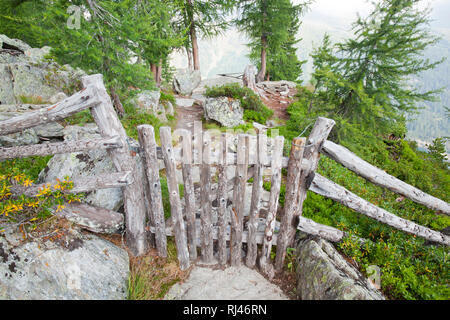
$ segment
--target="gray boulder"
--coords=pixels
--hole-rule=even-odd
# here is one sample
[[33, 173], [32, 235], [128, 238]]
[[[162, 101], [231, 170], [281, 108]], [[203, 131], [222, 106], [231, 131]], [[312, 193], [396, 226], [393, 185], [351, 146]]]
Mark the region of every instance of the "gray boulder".
[[127, 298], [127, 285], [129, 273], [129, 260], [127, 252], [107, 241], [92, 235], [83, 235], [73, 232], [67, 232], [64, 237], [64, 241], [58, 243], [48, 241], [17, 243], [21, 236], [12, 234], [6, 237], [0, 236], [0, 299], [17, 300], [117, 300]]
[[337, 251], [330, 243], [322, 239], [317, 239], [309, 237], [300, 241], [297, 248], [297, 294], [299, 299], [304, 300], [384, 300], [383, 296], [370, 281], [365, 278], [356, 268], [348, 263]]
[[64, 91], [70, 94], [74, 93], [80, 89], [80, 81], [82, 76], [87, 74], [80, 69], [73, 69], [68, 65], [60, 66], [55, 62], [50, 60], [46, 60], [45, 57], [50, 51], [51, 47], [33, 48], [19, 40], [11, 39], [4, 35], [0, 35], [0, 104], [12, 104], [21, 103], [23, 98], [38, 100], [42, 102], [49, 102], [52, 97], [59, 92]]
[[243, 86], [243, 82], [242, 79], [239, 79], [231, 77], [219, 77], [215, 78], [210, 78], [202, 80], [198, 86], [198, 87], [193, 90], [193, 94], [192, 97], [196, 96], [200, 96], [205, 94], [208, 87], [212, 88], [213, 87], [222, 86], [227, 84], [236, 83], [240, 85], [241, 86]]
[[173, 79], [173, 87], [176, 92], [182, 95], [186, 95], [187, 96], [191, 95], [194, 90], [198, 87], [201, 81], [201, 74], [199, 70], [194, 70], [192, 71], [188, 69], [178, 69]]
[[136, 95], [137, 96], [133, 99], [133, 103], [138, 110], [143, 111], [149, 113], [156, 114], [156, 113], [158, 109], [160, 97], [161, 95], [160, 90], [151, 91], [149, 90], [145, 90]]
[[8, 64], [0, 64], [0, 105], [7, 104], [15, 104], [16, 100], [14, 95], [14, 91], [12, 73]]
[[244, 112], [240, 105], [240, 101], [231, 99], [227, 97], [219, 97], [217, 98], [210, 98], [206, 99], [204, 106], [204, 115], [207, 120], [214, 120], [218, 122], [223, 126], [228, 127], [234, 127], [239, 125], [244, 124], [243, 117]]
[[44, 69], [27, 64], [10, 64], [9, 66], [14, 82], [14, 94], [16, 101], [20, 103], [21, 97], [28, 97], [38, 99], [44, 102], [48, 101], [49, 99], [60, 91], [59, 89], [49, 85], [46, 79], [47, 71]]
[[[69, 176], [72, 179], [83, 177], [94, 176], [100, 174], [105, 174], [116, 171], [111, 159], [107, 154], [106, 150], [94, 150], [84, 153], [58, 154], [52, 157], [48, 164], [39, 175], [39, 182], [49, 182]], [[92, 205], [108, 209], [115, 211], [119, 210], [123, 202], [123, 196], [120, 188], [112, 188], [108, 189], [102, 189], [88, 193], [83, 201]], [[77, 126], [69, 126], [64, 129], [64, 141], [70, 141], [88, 139], [100, 138], [101, 136], [95, 124], [87, 124], [83, 127]]]
[[22, 41], [18, 39], [12, 39], [6, 36], [7, 35], [0, 34], [0, 48], [3, 49], [8, 49], [15, 50], [19, 51], [23, 53], [31, 48], [29, 45]]

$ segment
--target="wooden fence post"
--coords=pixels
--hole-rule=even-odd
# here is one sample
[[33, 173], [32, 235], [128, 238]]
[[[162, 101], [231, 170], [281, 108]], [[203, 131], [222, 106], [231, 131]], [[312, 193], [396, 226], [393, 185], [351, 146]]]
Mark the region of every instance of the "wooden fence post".
[[217, 193], [218, 211], [218, 242], [219, 264], [222, 265], [226, 265], [228, 258], [226, 239], [227, 222], [226, 219], [228, 197], [227, 188], [227, 178], [226, 174], [227, 166], [227, 134], [223, 133], [221, 137], [221, 151], [219, 156], [218, 175], [218, 189]]
[[284, 213], [281, 220], [280, 226], [280, 230], [277, 241], [277, 249], [275, 263], [275, 271], [281, 271], [283, 266], [287, 247], [291, 244], [294, 239], [298, 223], [298, 215], [294, 214], [300, 212], [296, 210], [296, 200], [299, 190], [302, 162], [306, 138], [293, 138], [288, 165], [288, 170], [286, 184], [286, 186]]
[[231, 219], [231, 239], [230, 243], [231, 253], [231, 266], [240, 266], [241, 264], [242, 237], [243, 227], [243, 217], [245, 193], [249, 158], [249, 135], [240, 134], [238, 138], [237, 156], [236, 173], [233, 194], [233, 201], [232, 212], [230, 213]]
[[284, 136], [277, 136], [275, 139], [275, 147], [273, 153], [272, 162], [271, 166], [272, 170], [271, 187], [269, 203], [269, 208], [266, 219], [266, 224], [263, 247], [260, 259], [260, 266], [262, 271], [270, 278], [274, 276], [272, 264], [269, 264], [276, 221], [276, 217], [281, 183], [281, 177], [282, 159], [284, 143]]
[[157, 145], [155, 139], [154, 127], [147, 125], [141, 125], [137, 127], [140, 145], [144, 152], [144, 163], [148, 182], [150, 201], [150, 208], [149, 213], [153, 216], [149, 220], [153, 221], [155, 229], [155, 241], [159, 256], [163, 257], [167, 257], [167, 239], [166, 235], [164, 213], [161, 194], [161, 188], [157, 155], [156, 151]]
[[187, 232], [189, 251], [189, 256], [191, 261], [195, 261], [197, 258], [196, 227], [196, 214], [195, 193], [192, 175], [193, 158], [192, 155], [192, 136], [190, 131], [185, 129], [178, 130], [181, 137], [182, 149], [183, 152], [182, 157], [182, 172], [184, 184], [185, 213], [187, 224]]
[[203, 134], [202, 140], [203, 144], [202, 153], [203, 160], [201, 166], [201, 237], [201, 253], [203, 262], [208, 263], [213, 262], [213, 244], [211, 213], [212, 209], [210, 198], [211, 190], [211, 171], [210, 167], [211, 157], [211, 139], [209, 134], [206, 130]]
[[263, 174], [264, 168], [263, 163], [263, 159], [265, 155], [262, 153], [267, 149], [262, 146], [267, 143], [266, 138], [268, 137], [264, 134], [258, 134], [257, 139], [256, 162], [254, 167], [254, 171], [251, 203], [249, 216], [248, 227], [248, 232], [246, 264], [249, 268], [253, 268], [255, 266], [257, 255], [257, 249], [256, 236], [258, 225], [259, 212], [260, 208], [261, 196], [263, 185]]
[[125, 131], [115, 111], [110, 98], [105, 88], [101, 74], [97, 74], [83, 77], [82, 82], [85, 88], [91, 86], [97, 88], [97, 95], [100, 103], [91, 109], [91, 113], [103, 137], [109, 137], [118, 136], [123, 147], [109, 150], [108, 152], [118, 172], [119, 171], [131, 171], [133, 175], [133, 183], [123, 188], [126, 228], [126, 241], [129, 248], [134, 255], [141, 255], [145, 253], [148, 247], [147, 239], [145, 229], [146, 212], [143, 186], [144, 178], [137, 169], [136, 159], [135, 158], [136, 154], [131, 152], [128, 146], [128, 139]]
[[190, 264], [188, 246], [187, 248], [186, 230], [183, 218], [183, 214], [179, 194], [179, 189], [176, 176], [176, 166], [172, 143], [171, 131], [171, 127], [160, 127], [160, 135], [162, 150], [166, 171], [168, 188], [171, 207], [171, 214], [174, 224], [175, 239], [177, 250], [177, 255], [181, 270], [185, 270], [189, 268]]

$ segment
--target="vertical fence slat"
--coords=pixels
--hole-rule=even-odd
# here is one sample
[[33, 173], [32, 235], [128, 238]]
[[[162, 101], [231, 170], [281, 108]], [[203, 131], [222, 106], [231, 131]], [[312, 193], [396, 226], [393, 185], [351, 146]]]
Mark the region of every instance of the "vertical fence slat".
[[230, 243], [231, 251], [231, 266], [241, 266], [242, 235], [243, 229], [243, 217], [245, 193], [248, 167], [249, 153], [249, 135], [240, 134], [238, 138], [236, 174], [235, 183], [233, 193], [233, 203], [232, 210], [230, 214], [231, 220], [231, 239]]
[[141, 125], [137, 127], [139, 143], [144, 152], [144, 156], [145, 160], [144, 163], [147, 176], [150, 198], [150, 212], [152, 216], [150, 220], [153, 221], [155, 229], [155, 238], [156, 246], [159, 256], [166, 257], [167, 255], [167, 239], [165, 229], [165, 223], [161, 192], [159, 169], [157, 155], [157, 145], [155, 139], [154, 127], [148, 125]]
[[185, 213], [187, 224], [187, 235], [189, 251], [189, 256], [191, 261], [195, 261], [197, 258], [196, 227], [195, 218], [196, 220], [196, 213], [195, 194], [192, 173], [193, 158], [192, 155], [192, 136], [189, 130], [181, 129], [183, 130], [178, 130], [182, 138], [182, 148], [183, 152], [182, 159], [182, 172], [184, 184]]
[[221, 137], [221, 151], [219, 156], [218, 175], [218, 193], [217, 197], [218, 207], [218, 247], [219, 263], [222, 265], [226, 265], [227, 261], [227, 252], [226, 233], [227, 225], [226, 218], [228, 197], [227, 190], [227, 178], [226, 174], [227, 168], [227, 138], [225, 132]]
[[133, 175], [134, 179], [133, 183], [123, 188], [126, 231], [126, 242], [131, 252], [135, 255], [141, 255], [146, 252], [148, 245], [145, 229], [146, 212], [143, 185], [145, 179], [138, 170], [135, 155], [128, 149], [128, 138], [124, 129], [114, 109], [110, 98], [103, 83], [103, 78], [101, 74], [97, 74], [83, 77], [82, 82], [84, 87], [92, 86], [96, 88], [100, 103], [91, 109], [91, 113], [97, 125], [102, 136], [119, 136], [123, 147], [114, 149], [108, 151], [114, 165], [118, 171], [131, 171]]
[[310, 167], [302, 171], [300, 180], [301, 179], [297, 201], [297, 209], [299, 213], [296, 214], [301, 216], [302, 212], [303, 203], [306, 197], [307, 192], [314, 178], [315, 172], [317, 169], [320, 156], [320, 151], [324, 142], [327, 138], [333, 127], [336, 121], [327, 118], [319, 117], [316, 121], [314, 126], [308, 138], [303, 157], [306, 160], [310, 163]]
[[276, 220], [276, 216], [278, 207], [279, 193], [280, 195], [281, 177], [282, 157], [284, 142], [284, 137], [279, 136], [275, 138], [275, 146], [272, 159], [272, 169], [271, 188], [269, 202], [269, 208], [266, 219], [266, 225], [262, 253], [260, 259], [260, 266], [262, 271], [270, 277], [273, 277], [273, 268], [270, 262], [270, 256], [272, 247], [272, 243]]
[[203, 132], [203, 143], [202, 156], [203, 158], [201, 166], [201, 237], [201, 247], [202, 261], [206, 263], [212, 262], [213, 258], [213, 245], [212, 222], [211, 213], [212, 215], [212, 207], [210, 199], [211, 189], [211, 170], [210, 165], [211, 161], [211, 139], [208, 132]]
[[171, 138], [171, 131], [170, 127], [160, 127], [160, 135], [162, 150], [166, 171], [168, 188], [171, 207], [171, 214], [174, 224], [175, 239], [177, 251], [177, 255], [181, 269], [186, 270], [190, 266], [188, 246], [187, 248], [186, 230], [183, 218], [181, 203], [179, 195], [179, 190], [176, 175], [176, 165]]
[[263, 184], [263, 171], [264, 169], [262, 164], [264, 155], [263, 153], [266, 148], [264, 148], [264, 144], [266, 144], [266, 134], [257, 134], [256, 159], [254, 167], [254, 171], [251, 203], [249, 215], [248, 228], [248, 232], [246, 264], [249, 268], [253, 268], [255, 266], [257, 255], [257, 247], [256, 236], [258, 224], [259, 212], [260, 208], [261, 196]]
[[283, 266], [287, 247], [291, 244], [294, 239], [298, 222], [296, 223], [298, 216], [294, 213], [298, 212], [296, 209], [296, 200], [299, 190], [301, 171], [301, 167], [306, 139], [298, 137], [293, 139], [289, 158], [286, 185], [285, 202], [284, 213], [281, 220], [280, 227], [280, 231], [277, 238], [277, 248], [275, 262], [275, 271], [281, 271]]

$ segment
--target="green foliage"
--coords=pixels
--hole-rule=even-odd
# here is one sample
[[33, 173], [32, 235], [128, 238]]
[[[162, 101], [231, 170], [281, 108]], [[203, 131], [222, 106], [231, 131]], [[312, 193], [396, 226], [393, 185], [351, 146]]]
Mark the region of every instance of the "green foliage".
[[426, 146], [429, 151], [429, 155], [431, 159], [440, 164], [445, 164], [443, 163], [447, 160], [447, 156], [445, 146], [445, 142], [449, 139], [441, 138], [437, 138], [433, 140], [432, 144]]
[[258, 96], [250, 89], [246, 87], [242, 87], [237, 84], [233, 83], [231, 84], [227, 84], [219, 87], [207, 88], [205, 95], [208, 97], [223, 97], [223, 96], [239, 100], [244, 111], [244, 120], [249, 121], [254, 121], [265, 124], [266, 121], [273, 115], [273, 111], [264, 105]]
[[309, 3], [306, 2], [300, 5], [293, 5], [291, 1], [287, 0], [278, 1], [266, 0], [261, 1], [243, 2], [240, 8], [242, 12], [241, 16], [234, 21], [239, 29], [247, 34], [251, 40], [249, 47], [251, 48], [250, 59], [261, 69], [261, 51], [264, 49], [267, 55], [267, 70], [266, 78], [274, 81], [281, 80], [295, 81], [300, 78], [302, 71], [302, 66], [305, 61], [299, 61], [295, 45], [301, 40], [296, 38], [300, 25], [299, 17]]
[[366, 18], [359, 18], [353, 25], [354, 37], [336, 45], [331, 44], [328, 37], [324, 38], [323, 45], [313, 53], [315, 70], [313, 75], [315, 88], [314, 94], [309, 104], [309, 111], [321, 113], [333, 113], [345, 123], [359, 126], [360, 130], [386, 136], [405, 133], [405, 113], [417, 110], [417, 102], [434, 100], [437, 91], [420, 92], [408, 84], [407, 80], [419, 73], [433, 68], [443, 60], [431, 62], [421, 57], [425, 49], [439, 40], [425, 28], [429, 22], [429, 10], [423, 10], [418, 7], [420, 0], [383, 0], [376, 4], [372, 13]]
[[[57, 180], [56, 184], [48, 184], [39, 189], [34, 196], [16, 195], [11, 192], [12, 186], [20, 186], [27, 187], [31, 186], [38, 175], [39, 169], [46, 165], [48, 158], [41, 158], [36, 157], [20, 160], [8, 160], [0, 163], [0, 233], [12, 225], [19, 227], [26, 237], [27, 233], [35, 230], [40, 223], [50, 217], [53, 210], [57, 212], [61, 210], [65, 207], [65, 203], [80, 202], [81, 195], [70, 194], [65, 191], [73, 189], [73, 184], [67, 176], [62, 180]], [[30, 164], [35, 165], [30, 168]]]
[[[317, 222], [335, 227], [348, 232], [351, 235], [338, 244], [338, 248], [347, 256], [355, 260], [364, 273], [369, 265], [378, 265], [381, 269], [381, 283], [383, 292], [393, 299], [446, 299], [450, 298], [447, 281], [449, 272], [448, 261], [448, 248], [444, 246], [438, 246], [426, 245], [424, 240], [397, 230], [364, 216], [360, 215], [340, 204], [309, 191], [304, 204], [303, 215]], [[397, 195], [372, 184], [328, 158], [322, 157], [319, 164], [318, 172], [343, 186], [352, 192], [377, 205], [399, 216], [436, 230], [442, 230], [450, 225], [450, 219], [446, 216], [438, 216], [435, 212], [406, 199], [399, 201]], [[372, 240], [362, 247], [351, 237], [353, 235]]]

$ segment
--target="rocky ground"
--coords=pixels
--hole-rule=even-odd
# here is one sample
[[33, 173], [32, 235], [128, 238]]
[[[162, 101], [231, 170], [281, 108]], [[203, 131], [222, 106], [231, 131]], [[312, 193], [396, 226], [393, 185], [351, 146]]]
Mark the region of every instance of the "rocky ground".
[[[120, 238], [123, 227], [123, 219], [113, 228], [87, 228], [91, 223], [69, 216], [62, 218], [53, 216], [46, 228], [39, 229], [27, 241], [23, 241], [24, 234], [18, 230], [9, 230], [0, 237], [0, 299], [126, 299], [129, 281], [144, 277], [167, 280], [158, 287], [167, 287], [181, 280], [166, 296], [167, 299], [281, 299], [296, 298], [294, 292], [295, 283], [299, 283], [297, 294], [301, 299], [382, 299], [367, 281], [339, 255], [332, 245], [326, 242], [303, 242], [297, 251], [297, 264], [302, 266], [297, 276], [292, 271], [268, 281], [256, 271], [245, 267], [221, 269], [199, 266], [193, 267], [189, 274], [180, 272], [175, 259], [162, 261], [149, 254], [141, 259], [130, 259], [121, 241], [111, 241], [103, 234], [107, 230]], [[32, 48], [21, 41], [0, 35], [0, 121], [59, 102], [79, 89], [79, 80], [86, 73], [44, 59], [50, 48]], [[151, 113], [164, 123], [176, 111], [177, 119], [176, 128], [193, 129], [193, 123], [209, 117], [218, 122], [242, 123], [242, 109], [231, 99], [213, 99], [209, 101], [204, 95], [207, 86], [222, 85], [226, 83], [243, 83], [239, 79], [224, 77], [202, 80], [198, 71], [179, 70], [174, 77], [173, 90], [177, 93], [175, 105], [167, 101], [162, 102], [160, 90], [139, 92], [132, 103], [139, 112]], [[50, 182], [67, 175], [72, 179], [96, 175], [113, 171], [115, 167], [105, 150], [93, 150], [89, 152], [55, 155], [40, 174], [38, 183]], [[96, 124], [76, 125], [63, 125], [59, 123], [49, 123], [44, 126], [28, 129], [20, 133], [0, 137], [0, 147], [7, 147], [32, 144], [95, 138], [100, 136]], [[259, 83], [259, 87], [266, 95], [266, 104], [276, 112], [274, 118], [283, 120], [287, 118], [286, 109], [296, 93], [295, 84], [287, 81]], [[123, 196], [120, 188], [99, 190], [87, 194], [84, 201], [93, 206], [114, 210], [120, 216], [123, 212]], [[217, 218], [215, 200], [211, 194], [213, 223]], [[269, 192], [264, 192], [262, 196], [262, 207], [267, 206]], [[135, 298], [158, 298], [158, 295], [143, 293]], [[231, 152], [237, 152], [235, 139], [229, 144]], [[143, 170], [142, 157], [136, 156], [139, 170]], [[157, 262], [147, 262], [154, 267], [142, 268], [144, 259]], [[250, 210], [250, 197], [246, 197], [245, 212]], [[147, 290], [153, 290], [154, 279], [150, 279]], [[228, 173], [230, 180], [235, 174], [231, 167]], [[138, 143], [130, 139], [131, 146], [137, 149]], [[251, 194], [251, 185], [247, 185], [246, 194]], [[199, 175], [194, 173], [194, 180], [199, 182]], [[166, 269], [171, 271], [166, 274], [157, 273]], [[264, 207], [260, 215], [264, 219]], [[136, 275], [138, 268], [143, 274]], [[91, 232], [102, 234], [101, 238]], [[273, 122], [264, 125], [273, 126]]]

